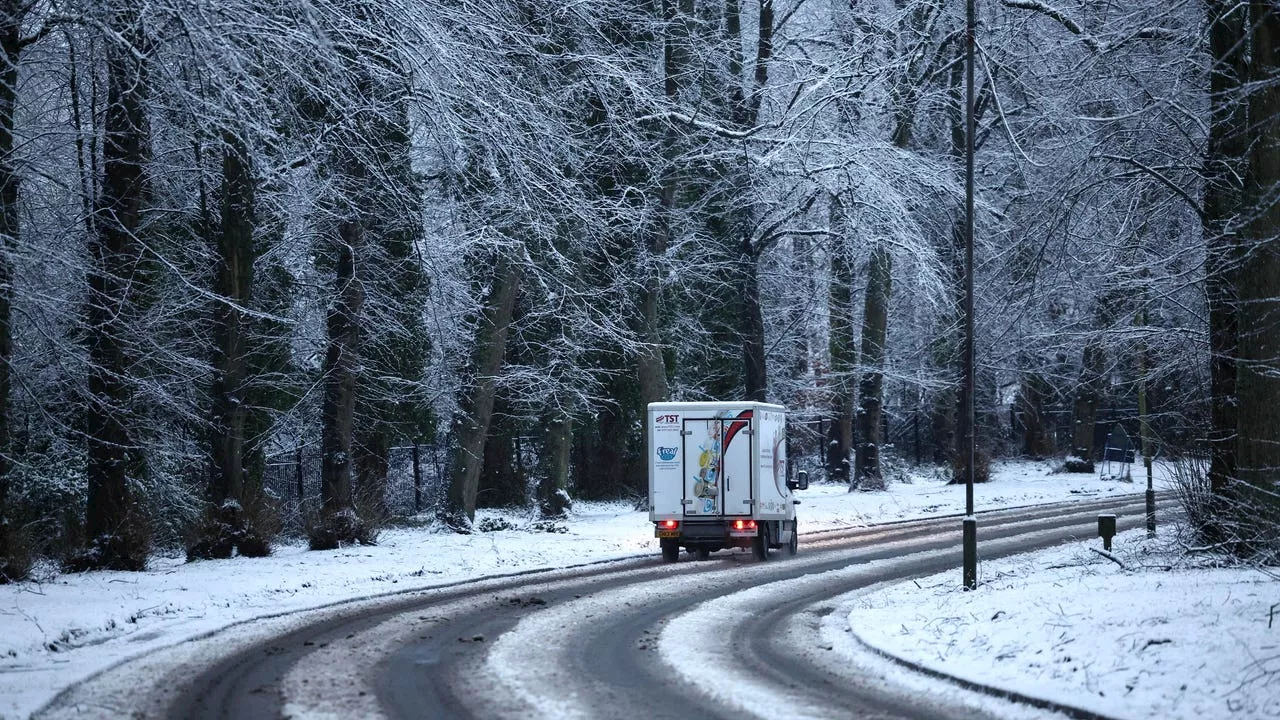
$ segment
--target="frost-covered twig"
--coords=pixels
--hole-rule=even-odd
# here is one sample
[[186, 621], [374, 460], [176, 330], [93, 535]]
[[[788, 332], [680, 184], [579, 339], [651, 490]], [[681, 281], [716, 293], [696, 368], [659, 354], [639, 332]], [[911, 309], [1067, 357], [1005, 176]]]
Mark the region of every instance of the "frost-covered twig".
[[1123, 569], [1128, 570], [1129, 568], [1119, 559], [1109, 552], [1095, 548], [1088, 548], [1092, 551], [1110, 560], [1118, 565]]

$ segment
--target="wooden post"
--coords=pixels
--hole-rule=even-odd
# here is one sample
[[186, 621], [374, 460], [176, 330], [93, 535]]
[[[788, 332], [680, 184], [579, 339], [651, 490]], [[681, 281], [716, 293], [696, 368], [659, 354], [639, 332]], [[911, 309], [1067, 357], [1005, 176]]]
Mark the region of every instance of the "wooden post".
[[412, 447], [412, 457], [414, 484], [414, 510], [415, 514], [420, 513], [422, 509], [422, 475], [419, 444], [415, 441]]
[[304, 480], [302, 460], [303, 460], [303, 448], [300, 443], [295, 450], [295, 477], [298, 503], [300, 511], [304, 502]]
[[919, 418], [919, 407], [917, 406], [913, 413], [914, 448], [915, 450], [915, 463], [918, 467], [922, 461], [922, 449]]

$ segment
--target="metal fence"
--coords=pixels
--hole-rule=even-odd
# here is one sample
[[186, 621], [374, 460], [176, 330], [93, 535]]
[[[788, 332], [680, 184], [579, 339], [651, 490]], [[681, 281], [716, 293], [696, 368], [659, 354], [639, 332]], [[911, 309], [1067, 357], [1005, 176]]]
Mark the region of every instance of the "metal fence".
[[[390, 516], [403, 518], [435, 511], [442, 500], [447, 487], [447, 471], [444, 447], [432, 444], [417, 445], [419, 477], [415, 482], [413, 446], [394, 447], [389, 453], [387, 485], [384, 502]], [[291, 452], [273, 454], [268, 457], [264, 475], [264, 484], [269, 493], [278, 500], [286, 533], [298, 533], [303, 531], [309, 513], [314, 513], [319, 505], [321, 478], [320, 450], [316, 445], [297, 448]]]

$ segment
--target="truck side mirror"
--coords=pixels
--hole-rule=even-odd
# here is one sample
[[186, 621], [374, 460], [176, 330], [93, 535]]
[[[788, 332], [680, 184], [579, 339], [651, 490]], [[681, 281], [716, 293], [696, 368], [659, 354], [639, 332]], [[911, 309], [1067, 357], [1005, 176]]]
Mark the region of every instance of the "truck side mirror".
[[807, 471], [802, 470], [797, 473], [797, 479], [793, 481], [787, 481], [788, 488], [792, 490], [807, 490], [809, 486]]

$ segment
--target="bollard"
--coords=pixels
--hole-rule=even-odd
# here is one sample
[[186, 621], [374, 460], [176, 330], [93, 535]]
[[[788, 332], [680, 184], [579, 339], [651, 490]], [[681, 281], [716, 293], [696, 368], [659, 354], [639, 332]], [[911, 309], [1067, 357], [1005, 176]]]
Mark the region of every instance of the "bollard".
[[971, 515], [964, 518], [962, 522], [963, 581], [965, 590], [975, 590], [978, 584], [977, 571], [977, 553], [976, 536], [977, 518]]
[[1116, 515], [1112, 514], [1100, 514], [1098, 517], [1098, 535], [1103, 538], [1104, 544], [1104, 550], [1110, 551], [1112, 539], [1116, 533]]

